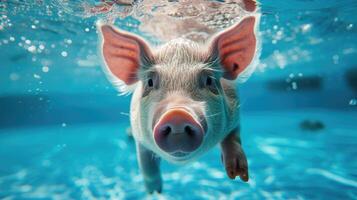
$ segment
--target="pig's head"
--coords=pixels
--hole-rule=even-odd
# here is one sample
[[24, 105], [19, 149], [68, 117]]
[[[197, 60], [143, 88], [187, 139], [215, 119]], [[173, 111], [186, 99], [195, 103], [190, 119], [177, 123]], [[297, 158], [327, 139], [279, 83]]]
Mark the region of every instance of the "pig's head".
[[225, 90], [224, 83], [235, 80], [251, 72], [253, 68], [252, 62], [256, 56], [257, 42], [255, 30], [258, 18], [254, 15], [245, 18], [231, 28], [220, 33], [207, 45], [200, 45], [187, 40], [179, 39], [170, 42], [159, 48], [152, 50], [145, 41], [137, 36], [121, 31], [109, 25], [103, 25], [99, 27], [102, 35], [102, 52], [106, 69], [111, 77], [115, 77], [125, 88], [134, 87], [135, 109], [133, 115], [139, 115], [134, 117], [134, 123], [138, 124], [140, 131], [133, 130], [137, 140], [156, 153], [170, 161], [177, 162], [183, 162], [194, 158], [222, 140], [226, 133], [238, 124], [233, 122], [238, 120], [234, 113], [232, 105], [239, 105], [237, 98], [227, 98], [229, 91]]

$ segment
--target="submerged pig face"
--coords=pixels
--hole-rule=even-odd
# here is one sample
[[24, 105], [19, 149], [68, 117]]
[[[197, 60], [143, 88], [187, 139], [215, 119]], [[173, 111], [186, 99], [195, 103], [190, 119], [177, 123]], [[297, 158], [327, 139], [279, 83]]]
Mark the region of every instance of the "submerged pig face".
[[174, 40], [152, 51], [144, 40], [131, 34], [120, 31], [108, 25], [99, 26], [103, 37], [102, 52], [107, 72], [115, 80], [119, 82], [121, 88], [135, 87], [131, 111], [132, 126], [135, 139], [145, 146], [166, 159], [177, 162], [186, 161], [202, 153], [220, 141], [230, 129], [234, 128], [237, 119], [235, 112], [238, 101], [231, 89], [226, 89], [227, 82], [234, 80], [239, 76], [249, 73], [253, 69], [251, 63], [254, 59], [257, 43], [255, 35], [256, 18], [251, 16], [244, 19], [230, 29], [218, 34], [207, 47], [187, 40], [180, 39]]
[[155, 62], [148, 72], [141, 75], [140, 80], [147, 80], [142, 82], [141, 101], [142, 119], [148, 120], [142, 124], [148, 124], [146, 131], [153, 137], [153, 142], [165, 155], [173, 157], [169, 159], [183, 160], [194, 155], [204, 146], [205, 140], [207, 140], [209, 133], [212, 129], [209, 125], [211, 120], [207, 118], [208, 114], [213, 111], [211, 108], [220, 108], [222, 101], [219, 91], [217, 78], [212, 69], [208, 68], [207, 60], [204, 56], [199, 54], [199, 46], [183, 41], [173, 41], [158, 50], [155, 56]]

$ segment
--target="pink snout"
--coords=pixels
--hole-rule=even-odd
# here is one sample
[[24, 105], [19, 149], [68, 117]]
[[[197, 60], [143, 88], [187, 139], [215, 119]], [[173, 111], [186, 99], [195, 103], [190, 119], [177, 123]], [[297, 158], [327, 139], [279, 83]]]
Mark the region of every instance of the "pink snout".
[[163, 115], [155, 126], [154, 129], [154, 138], [157, 145], [164, 151], [172, 154], [175, 156], [182, 156], [194, 151], [201, 145], [203, 139], [204, 131], [201, 125], [194, 118], [190, 113], [183, 109], [176, 108], [170, 110], [163, 114]]

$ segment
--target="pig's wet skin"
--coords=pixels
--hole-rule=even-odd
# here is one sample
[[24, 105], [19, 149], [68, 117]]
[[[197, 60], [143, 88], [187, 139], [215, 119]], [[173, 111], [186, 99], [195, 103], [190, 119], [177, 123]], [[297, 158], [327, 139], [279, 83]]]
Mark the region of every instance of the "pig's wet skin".
[[222, 150], [222, 161], [229, 178], [234, 179], [238, 176], [244, 181], [248, 182], [248, 167], [247, 160], [241, 145], [239, 129], [240, 125], [239, 114], [240, 101], [235, 89], [236, 85], [234, 81], [247, 78], [255, 69], [257, 56], [259, 49], [256, 31], [259, 24], [259, 15], [251, 14], [230, 28], [218, 34], [207, 45], [201, 44], [185, 39], [173, 40], [153, 50], [147, 42], [140, 37], [117, 29], [110, 25], [98, 25], [102, 38], [102, 52], [105, 63], [105, 70], [114, 84], [122, 93], [133, 91], [130, 109], [130, 118], [132, 134], [135, 141], [139, 166], [142, 173], [146, 188], [149, 193], [162, 191], [162, 181], [159, 164], [161, 158], [173, 163], [187, 163], [198, 157], [219, 143]]
[[156, 156], [156, 154], [142, 146], [142, 145], [138, 143], [136, 144], [137, 150], [137, 152], [139, 167], [142, 173], [145, 184], [146, 189], [150, 194], [156, 191], [156, 192], [161, 193], [162, 189], [162, 181], [159, 164], [160, 164], [160, 158]]

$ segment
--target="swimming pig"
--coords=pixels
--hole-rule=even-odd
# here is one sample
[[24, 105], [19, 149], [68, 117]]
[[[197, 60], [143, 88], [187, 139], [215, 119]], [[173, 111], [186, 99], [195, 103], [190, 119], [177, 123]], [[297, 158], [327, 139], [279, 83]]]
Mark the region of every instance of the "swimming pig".
[[248, 169], [247, 160], [241, 145], [239, 117], [239, 109], [240, 103], [235, 88], [235, 81], [245, 78], [253, 71], [256, 64], [258, 48], [258, 39], [255, 35], [259, 20], [259, 15], [251, 15], [244, 18], [238, 23], [213, 37], [212, 41], [204, 45], [183, 39], [175, 39], [160, 47], [152, 49], [142, 38], [115, 28], [109, 25], [98, 25], [102, 39], [101, 49], [106, 71], [112, 80], [121, 92], [129, 92], [133, 90], [130, 112], [130, 117], [133, 136], [136, 142], [139, 166], [144, 178], [145, 184], [148, 192], [162, 192], [162, 181], [159, 166], [159, 158], [175, 163], [184, 163], [196, 158], [220, 142], [222, 154], [222, 159], [228, 176], [233, 180], [237, 175], [244, 181], [248, 181]]

